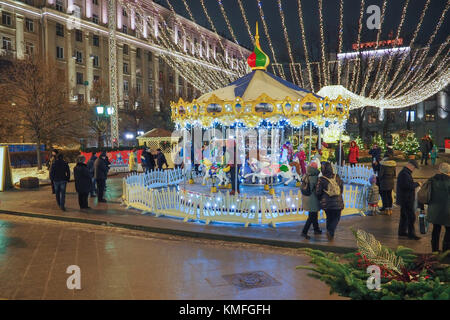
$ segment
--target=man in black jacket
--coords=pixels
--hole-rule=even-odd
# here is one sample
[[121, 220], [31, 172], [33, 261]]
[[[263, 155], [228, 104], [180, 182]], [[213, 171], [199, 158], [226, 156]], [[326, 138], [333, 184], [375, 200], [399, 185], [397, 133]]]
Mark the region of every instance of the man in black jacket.
[[87, 164], [87, 167], [89, 171], [91, 178], [91, 189], [90, 191], [91, 197], [96, 197], [96, 181], [94, 175], [94, 164], [97, 158], [97, 157], [94, 151], [92, 154], [92, 155]]
[[89, 209], [88, 202], [88, 198], [92, 183], [92, 178], [87, 165], [85, 163], [85, 157], [81, 155], [77, 159], [77, 163], [74, 169], [75, 188], [78, 194], [78, 198], [80, 209]]
[[[324, 210], [326, 214], [326, 227], [328, 240], [330, 241], [334, 238], [334, 234], [341, 217], [341, 212], [344, 208], [344, 203], [342, 195], [343, 191], [343, 181], [338, 175], [333, 173], [333, 168], [329, 162], [323, 162], [321, 167], [322, 175], [318, 180], [316, 188], [316, 194], [320, 204], [320, 208]], [[338, 194], [332, 195], [329, 194], [331, 189], [330, 187], [331, 182], [339, 187]]]
[[102, 152], [99, 158], [97, 158], [94, 164], [94, 174], [97, 184], [97, 190], [98, 202], [107, 202], [104, 198], [104, 194], [105, 190], [108, 168], [106, 154], [105, 152]]
[[167, 169], [169, 166], [166, 159], [164, 154], [163, 154], [161, 149], [157, 149], [157, 154], [156, 158], [159, 171], [160, 170], [162, 170], [164, 164], [165, 164]]
[[53, 181], [57, 203], [61, 210], [66, 211], [65, 206], [65, 201], [66, 185], [70, 178], [70, 169], [67, 163], [63, 160], [63, 156], [60, 152], [57, 156], [57, 160], [53, 162], [50, 173], [51, 180]]
[[384, 159], [380, 163], [380, 169], [378, 177], [379, 183], [380, 195], [382, 199], [383, 207], [379, 210], [382, 211], [382, 214], [391, 215], [392, 213], [392, 191], [394, 188], [394, 184], [396, 176], [396, 162], [393, 160], [393, 156], [391, 152], [387, 151]]
[[401, 206], [400, 219], [398, 233], [399, 236], [406, 236], [410, 239], [417, 240], [421, 239], [415, 233], [414, 227], [415, 219], [414, 205], [415, 195], [415, 190], [420, 184], [413, 181], [412, 173], [415, 169], [419, 167], [418, 163], [414, 160], [409, 160], [406, 166], [401, 171], [398, 176], [397, 181], [397, 204]]

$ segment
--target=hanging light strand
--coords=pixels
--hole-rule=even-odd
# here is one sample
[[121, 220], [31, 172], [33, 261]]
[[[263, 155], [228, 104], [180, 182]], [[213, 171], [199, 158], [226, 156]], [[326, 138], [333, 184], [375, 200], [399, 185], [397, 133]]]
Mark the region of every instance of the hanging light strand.
[[[357, 68], [358, 70], [360, 62], [358, 58], [353, 65], [353, 71], [351, 75], [352, 77], [351, 84], [347, 86], [349, 87], [351, 91], [355, 92], [355, 88], [357, 84], [359, 72], [357, 72]], [[358, 30], [357, 43], [358, 51], [360, 51], [359, 45], [360, 45], [361, 34], [362, 26], [362, 22], [364, 11], [365, 1], [361, 0], [360, 13], [358, 25]]]
[[[244, 7], [241, 0], [237, 0], [239, 5], [240, 11], [247, 29], [248, 33], [252, 43], [255, 41], [247, 18]], [[203, 3], [203, 0], [202, 1]]]
[[[339, 21], [338, 40], [338, 53], [341, 53], [342, 51], [343, 39], [343, 19], [344, 13], [343, 0], [340, 0], [339, 9]], [[338, 84], [341, 84], [341, 63], [337, 62], [337, 64], [338, 72], [337, 70], [338, 76], [338, 81], [337, 79]], [[301, 0], [297, 0], [299, 1]]]
[[308, 72], [309, 81], [310, 85], [310, 90], [314, 92], [315, 91], [314, 86], [310, 63], [308, 50], [306, 38], [305, 33], [305, 29], [303, 19], [303, 15], [301, 3], [301, 0], [297, 0], [298, 7], [299, 25], [300, 23], [301, 34], [304, 52], [307, 70]]
[[284, 71], [281, 65], [279, 65], [275, 54], [274, 48], [272, 44], [272, 41], [269, 34], [267, 25], [262, 7], [262, 3], [261, 0], [256, 0], [259, 8], [259, 11], [263, 26], [265, 32], [266, 38], [269, 44], [270, 49], [272, 53], [273, 59], [274, 62], [280, 66], [278, 70], [279, 73], [281, 77], [285, 80], [286, 80], [286, 75], [285, 77]]
[[303, 83], [301, 83], [297, 75], [296, 69], [293, 65], [294, 63], [294, 59], [292, 53], [291, 45], [289, 41], [289, 38], [285, 22], [285, 18], [282, 6], [281, 0], [278, 0], [278, 5], [280, 17], [281, 19], [283, 32], [286, 44], [288, 50], [288, 54], [292, 65], [292, 67], [290, 67], [291, 73], [293, 75], [292, 79], [295, 80], [295, 83], [303, 87]]
[[[230, 31], [233, 40], [236, 44], [240, 45], [239, 44], [235, 35], [232, 27], [229, 20], [221, 0], [218, 0], [218, 3], [223, 16], [227, 25], [229, 31]], [[240, 46], [239, 47], [239, 51], [242, 59], [244, 59], [245, 58]]]
[[328, 73], [328, 65], [325, 53], [325, 43], [323, 25], [323, 16], [322, 12], [323, 8], [322, 4], [322, 0], [318, 0], [319, 18], [320, 37], [321, 41], [322, 66], [323, 76], [324, 82], [322, 86], [327, 86], [328, 84], [329, 77]]
[[[412, 38], [410, 42], [409, 47], [411, 47], [414, 42], [421, 27], [424, 18], [426, 13], [429, 6], [430, 0], [427, 0], [427, 1], [422, 11], [419, 21], [415, 30]], [[400, 63], [391, 80], [385, 88], [385, 92], [390, 92], [391, 89], [399, 74], [400, 70], [402, 70], [403, 64], [405, 63], [406, 59], [402, 59]]]

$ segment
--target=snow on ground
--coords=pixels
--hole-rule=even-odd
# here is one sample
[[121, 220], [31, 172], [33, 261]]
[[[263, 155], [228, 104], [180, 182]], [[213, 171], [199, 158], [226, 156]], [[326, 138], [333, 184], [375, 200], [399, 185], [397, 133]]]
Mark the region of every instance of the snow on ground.
[[[46, 166], [42, 166], [42, 170], [38, 170], [38, 168], [37, 167], [15, 168], [12, 169], [13, 181], [14, 184], [19, 183], [21, 178], [28, 177], [35, 177], [39, 178], [41, 184], [44, 183], [50, 183], [49, 176], [49, 171], [48, 171]], [[73, 169], [76, 164], [74, 163], [70, 163], [69, 166], [71, 170], [71, 180], [73, 180]]]

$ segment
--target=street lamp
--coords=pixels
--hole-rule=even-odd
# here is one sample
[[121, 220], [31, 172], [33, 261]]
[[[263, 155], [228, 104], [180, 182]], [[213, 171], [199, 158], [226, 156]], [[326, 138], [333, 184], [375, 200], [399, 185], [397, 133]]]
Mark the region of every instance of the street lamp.
[[104, 111], [104, 107], [101, 105], [100, 105], [96, 107], [96, 111], [97, 115], [103, 115]]

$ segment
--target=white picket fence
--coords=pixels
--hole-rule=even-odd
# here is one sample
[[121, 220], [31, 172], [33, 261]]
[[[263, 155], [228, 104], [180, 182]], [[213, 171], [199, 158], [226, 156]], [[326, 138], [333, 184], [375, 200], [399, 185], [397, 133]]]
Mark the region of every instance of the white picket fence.
[[342, 166], [337, 166], [336, 164], [332, 164], [334, 172], [338, 174], [344, 182], [344, 183], [351, 184], [369, 185], [369, 178], [374, 174], [373, 169], [357, 163], [354, 167], [348, 165]]
[[[307, 212], [303, 211], [300, 191], [295, 192], [291, 190], [286, 195], [283, 191], [279, 196], [268, 196], [247, 197], [240, 195], [230, 195], [230, 193], [198, 194], [184, 190], [180, 190], [177, 185], [184, 179], [182, 169], [155, 171], [144, 174], [131, 174], [123, 180], [123, 202], [127, 207], [141, 210], [145, 213], [153, 213], [157, 216], [163, 215], [179, 217], [185, 220], [197, 220], [207, 222], [227, 222], [244, 223], [246, 227], [250, 224], [268, 224], [275, 227], [277, 223], [303, 221], [307, 220]], [[361, 185], [351, 185], [345, 184], [343, 195], [345, 208], [342, 212], [342, 216], [357, 214], [363, 215], [367, 208], [367, 186]]]

